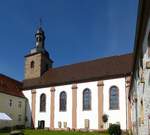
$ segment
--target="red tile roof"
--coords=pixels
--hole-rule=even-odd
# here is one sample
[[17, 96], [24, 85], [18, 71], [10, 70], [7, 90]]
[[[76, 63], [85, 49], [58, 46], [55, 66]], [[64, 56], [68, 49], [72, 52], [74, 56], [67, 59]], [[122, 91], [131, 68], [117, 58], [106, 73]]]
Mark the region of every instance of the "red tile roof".
[[22, 83], [7, 76], [2, 74], [0, 74], [0, 92], [3, 93], [14, 96], [20, 97], [24, 97], [24, 96], [21, 90], [22, 90]]
[[51, 68], [46, 72], [39, 78], [24, 80], [23, 83], [23, 89], [27, 89], [44, 87], [61, 85], [66, 84], [77, 83], [81, 82], [94, 81], [104, 79], [109, 79], [113, 78], [124, 77], [131, 74], [132, 68], [132, 63], [133, 61], [132, 54], [124, 54], [126, 55], [107, 57], [85, 62], [77, 63], [79, 64], [68, 65], [61, 67], [55, 68]]

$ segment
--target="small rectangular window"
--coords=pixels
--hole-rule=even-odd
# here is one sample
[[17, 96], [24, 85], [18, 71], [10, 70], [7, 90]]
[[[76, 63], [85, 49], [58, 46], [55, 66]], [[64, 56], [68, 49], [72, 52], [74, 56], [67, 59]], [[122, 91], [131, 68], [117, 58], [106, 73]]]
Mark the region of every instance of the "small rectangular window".
[[12, 104], [12, 99], [10, 99], [9, 101], [9, 105], [11, 108]]
[[21, 121], [22, 120], [22, 116], [20, 115], [18, 115], [18, 121]]
[[18, 107], [21, 108], [22, 104], [22, 102], [20, 100], [18, 103]]

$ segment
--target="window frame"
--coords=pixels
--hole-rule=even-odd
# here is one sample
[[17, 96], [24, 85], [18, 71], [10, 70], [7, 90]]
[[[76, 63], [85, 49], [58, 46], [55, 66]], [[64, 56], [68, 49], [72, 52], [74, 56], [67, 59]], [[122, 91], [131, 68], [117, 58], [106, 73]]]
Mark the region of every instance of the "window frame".
[[12, 107], [13, 103], [12, 99], [9, 99], [9, 107]]
[[[43, 92], [40, 96], [40, 109], [39, 107], [40, 111], [41, 112], [46, 112], [46, 94], [44, 93]], [[43, 103], [41, 102], [43, 102], [42, 99], [43, 101], [42, 96], [44, 96], [44, 100], [45, 104]], [[44, 107], [41, 106], [44, 104]], [[43, 110], [43, 108], [44, 108], [44, 109]]]
[[35, 63], [36, 62], [32, 61], [30, 63], [30, 68], [33, 69], [34, 69], [35, 65]]
[[22, 120], [22, 115], [20, 113], [18, 116], [18, 122], [21, 122]]
[[[82, 110], [85, 111], [91, 111], [92, 109], [92, 94], [91, 89], [87, 88], [86, 87], [83, 91], [82, 96]], [[89, 91], [90, 95], [90, 102], [89, 100], [90, 105], [88, 106], [90, 106], [87, 110], [84, 105], [85, 105], [84, 102], [85, 98], [84, 100], [84, 95], [85, 91]]]
[[18, 108], [21, 108], [22, 106], [22, 102], [20, 100], [18, 103]]
[[[119, 94], [119, 88], [115, 85], [114, 85], [110, 87], [109, 90], [109, 110], [119, 110], [120, 108], [120, 103], [119, 99], [120, 101]], [[118, 100], [117, 107], [115, 108], [111, 107], [111, 90], [114, 86], [117, 90], [117, 94]]]
[[[62, 112], [66, 112], [67, 110], [67, 93], [65, 91], [61, 91], [59, 95], [59, 111]], [[65, 108], [64, 106], [65, 109], [63, 111], [63, 107], [60, 105], [62, 105], [61, 100], [62, 102], [61, 97], [64, 92], [65, 96]]]

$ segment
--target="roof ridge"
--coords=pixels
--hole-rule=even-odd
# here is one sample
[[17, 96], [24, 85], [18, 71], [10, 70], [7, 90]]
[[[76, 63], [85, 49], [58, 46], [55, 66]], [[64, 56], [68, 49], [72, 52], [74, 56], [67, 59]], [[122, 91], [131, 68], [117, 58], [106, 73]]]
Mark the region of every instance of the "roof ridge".
[[22, 84], [22, 82], [11, 77], [7, 75], [0, 73], [0, 76], [2, 76], [6, 78], [16, 82]]
[[[83, 64], [96, 61], [98, 60], [111, 59], [109, 58], [121, 57], [129, 55], [132, 55], [134, 53], [129, 53], [125, 54], [115, 55], [102, 57], [91, 60], [83, 61], [71, 64], [67, 64], [62, 66], [52, 68], [52, 70], [54, 70], [66, 67], [74, 66], [79, 64]], [[50, 68], [49, 70], [51, 70]]]

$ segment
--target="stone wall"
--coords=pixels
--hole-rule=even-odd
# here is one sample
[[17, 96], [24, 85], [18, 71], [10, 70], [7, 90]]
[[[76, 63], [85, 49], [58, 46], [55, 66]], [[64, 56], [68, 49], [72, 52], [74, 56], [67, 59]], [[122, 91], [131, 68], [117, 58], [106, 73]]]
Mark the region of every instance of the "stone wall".
[[[49, 70], [47, 69], [52, 66], [50, 65], [51, 63], [50, 61], [45, 54], [39, 53], [35, 54], [34, 54], [30, 56], [27, 56], [25, 60], [25, 79], [29, 79], [36, 78], [40, 77], [46, 70]], [[31, 64], [32, 60], [34, 63], [34, 68], [31, 68]]]
[[[30, 56], [26, 57], [25, 62], [25, 79], [28, 79], [40, 77], [41, 73], [41, 53], [38, 54], [37, 54]], [[34, 68], [31, 68], [31, 64], [32, 60], [34, 63]]]

